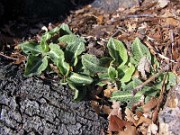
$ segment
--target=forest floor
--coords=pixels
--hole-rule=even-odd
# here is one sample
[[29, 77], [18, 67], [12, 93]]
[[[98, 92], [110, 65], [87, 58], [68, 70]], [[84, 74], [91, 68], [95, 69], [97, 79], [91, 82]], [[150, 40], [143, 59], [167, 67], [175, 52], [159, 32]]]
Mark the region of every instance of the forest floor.
[[[84, 7], [78, 10], [71, 12], [64, 21], [51, 20], [51, 22], [45, 18], [33, 20], [22, 18], [9, 22], [0, 28], [1, 31], [0, 36], [0, 58], [1, 64], [7, 64], [12, 63], [24, 68], [24, 62], [27, 58], [19, 51], [18, 44], [28, 39], [35, 39], [43, 33], [42, 27], [44, 26], [50, 29], [55, 27], [62, 23], [66, 23], [72, 29], [73, 33], [77, 34], [85, 38], [88, 42], [88, 53], [100, 57], [104, 56], [105, 51], [102, 46], [106, 45], [110, 37], [112, 37], [121, 41], [125, 44], [129, 54], [131, 53], [131, 43], [138, 37], [146, 47], [147, 46], [152, 55], [156, 58], [161, 65], [170, 65], [168, 70], [176, 75], [177, 79], [177, 85], [168, 93], [162, 85], [161, 93], [158, 97], [152, 98], [149, 102], [142, 104], [142, 110], [138, 112], [137, 107], [140, 105], [135, 105], [130, 109], [120, 106], [120, 102], [109, 102], [109, 99], [114, 91], [114, 88], [108, 88], [104, 90], [95, 90], [90, 94], [94, 94], [91, 99], [91, 105], [97, 114], [109, 116], [105, 118], [109, 121], [108, 128], [102, 133], [107, 134], [132, 135], [141, 134], [167, 134], [171, 132], [173, 134], [178, 134], [180, 131], [178, 127], [180, 119], [178, 111], [180, 107], [179, 79], [180, 71], [180, 5], [180, 1], [159, 0], [159, 2], [152, 2], [144, 1], [139, 7], [124, 8], [120, 8], [110, 13], [104, 10], [95, 8], [90, 5]], [[160, 116], [164, 117], [165, 120], [170, 109], [178, 113], [172, 113], [172, 119], [176, 119], [176, 121], [172, 122], [174, 120], [169, 120], [169, 122], [164, 122]], [[155, 81], [147, 75], [146, 80]], [[161, 111], [164, 107], [165, 112]], [[137, 74], [135, 75], [141, 77], [141, 75]], [[166, 129], [162, 127], [166, 125]], [[168, 123], [172, 123], [169, 126]]]

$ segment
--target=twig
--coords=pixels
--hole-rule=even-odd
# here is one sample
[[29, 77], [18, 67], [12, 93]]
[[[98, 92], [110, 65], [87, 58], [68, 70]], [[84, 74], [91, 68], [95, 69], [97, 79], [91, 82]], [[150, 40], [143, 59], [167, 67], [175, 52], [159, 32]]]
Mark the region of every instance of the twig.
[[175, 61], [176, 60], [170, 59], [167, 57], [159, 53], [156, 54], [161, 58], [174, 63], [179, 63]]
[[[119, 28], [113, 33], [111, 37], [114, 37], [118, 35], [120, 31], [122, 33], [126, 30], [121, 27], [117, 27]], [[123, 32], [123, 30], [124, 30], [124, 31]]]
[[140, 18], [147, 17], [154, 18], [156, 16], [149, 14], [142, 14], [138, 15], [128, 15], [124, 17], [120, 18], [120, 20], [123, 20], [131, 18]]
[[178, 62], [165, 56], [161, 54], [156, 52], [150, 43], [146, 41], [144, 41], [150, 50], [153, 55], [157, 55], [162, 59], [175, 63], [179, 63]]
[[173, 59], [173, 52], [175, 43], [174, 40], [174, 35], [173, 30], [170, 30], [170, 34], [171, 46], [171, 59]]
[[177, 20], [180, 20], [180, 18], [175, 16], [157, 16], [150, 14], [140, 14], [138, 15], [128, 15], [124, 17], [120, 18], [120, 21], [131, 18], [142, 18], [146, 17], [153, 18], [161, 18], [159, 19], [163, 18], [161, 19], [166, 18], [173, 18]]
[[1, 56], [7, 59], [15, 60], [16, 61], [18, 59], [7, 56], [0, 52], [0, 56]]
[[169, 65], [172, 63], [170, 63], [167, 65], [157, 73], [153, 75], [148, 79], [144, 82], [132, 90], [133, 97], [137, 92], [138, 92], [145, 86], [155, 79], [156, 78], [161, 74], [169, 69]]
[[167, 88], [165, 86], [167, 78], [167, 73], [166, 76], [163, 78], [163, 82], [160, 94], [159, 99], [158, 105], [157, 106], [154, 111], [152, 119], [153, 122], [155, 123], [158, 117], [158, 114], [161, 106], [164, 99], [164, 96], [163, 96], [165, 92], [165, 88]]

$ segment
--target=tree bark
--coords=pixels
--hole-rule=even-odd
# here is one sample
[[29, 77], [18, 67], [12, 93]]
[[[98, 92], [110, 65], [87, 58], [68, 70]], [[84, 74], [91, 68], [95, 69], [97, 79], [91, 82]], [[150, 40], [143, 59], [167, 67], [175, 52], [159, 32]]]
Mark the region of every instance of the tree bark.
[[89, 101], [75, 102], [73, 100], [73, 95], [70, 89], [63, 87], [57, 83], [49, 82], [44, 82], [37, 78], [23, 78], [22, 71], [18, 69], [18, 66], [10, 65], [0, 65], [0, 134], [3, 135], [99, 135], [105, 127], [107, 125], [107, 121], [103, 118], [97, 115], [91, 107]]

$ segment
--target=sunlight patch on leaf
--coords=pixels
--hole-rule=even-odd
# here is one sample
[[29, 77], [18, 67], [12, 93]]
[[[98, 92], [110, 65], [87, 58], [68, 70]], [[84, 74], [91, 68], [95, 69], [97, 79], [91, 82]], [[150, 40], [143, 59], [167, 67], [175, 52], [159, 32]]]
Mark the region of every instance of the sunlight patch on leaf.
[[128, 66], [123, 65], [123, 66], [118, 67], [119, 78], [121, 82], [125, 83], [130, 81], [135, 70], [135, 68], [130, 62]]
[[127, 51], [123, 43], [120, 41], [116, 39], [110, 38], [107, 45], [109, 52], [110, 55], [113, 59], [118, 65], [116, 66], [119, 66], [121, 64], [125, 64], [127, 62], [128, 58]]
[[77, 85], [83, 85], [81, 86], [90, 85], [93, 81], [93, 79], [87, 75], [80, 74], [72, 72], [68, 78], [68, 82], [69, 80], [72, 84]]
[[65, 62], [64, 52], [63, 52], [57, 44], [51, 44], [49, 45], [50, 49], [50, 50], [47, 54], [54, 63], [58, 68], [61, 74], [64, 75], [68, 75], [70, 70], [70, 68], [69, 64]]

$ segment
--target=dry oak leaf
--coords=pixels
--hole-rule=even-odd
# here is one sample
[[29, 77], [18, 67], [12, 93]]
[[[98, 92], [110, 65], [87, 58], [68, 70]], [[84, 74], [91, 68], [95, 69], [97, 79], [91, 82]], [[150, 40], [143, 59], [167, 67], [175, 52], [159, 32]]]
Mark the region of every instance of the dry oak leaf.
[[125, 121], [121, 119], [115, 115], [111, 115], [109, 119], [109, 123], [108, 130], [111, 131], [117, 132], [122, 131], [124, 131], [122, 130], [128, 127], [128, 126], [132, 126], [133, 124], [133, 123]]
[[[151, 124], [151, 120], [147, 118], [146, 118], [142, 115], [137, 115], [132, 113], [130, 109], [126, 108], [125, 112], [127, 121], [132, 122], [136, 127], [143, 123], [150, 124]], [[139, 116], [141, 117], [138, 117]]]
[[136, 127], [142, 124], [143, 123], [149, 124], [148, 125], [152, 123], [152, 120], [148, 118], [146, 118], [143, 116], [141, 116], [137, 122], [136, 124], [135, 122], [135, 125]]
[[109, 119], [109, 123], [108, 130], [111, 131], [115, 131], [113, 132], [118, 131], [116, 132], [123, 130], [124, 127], [125, 129], [126, 122], [115, 115], [110, 115]]

